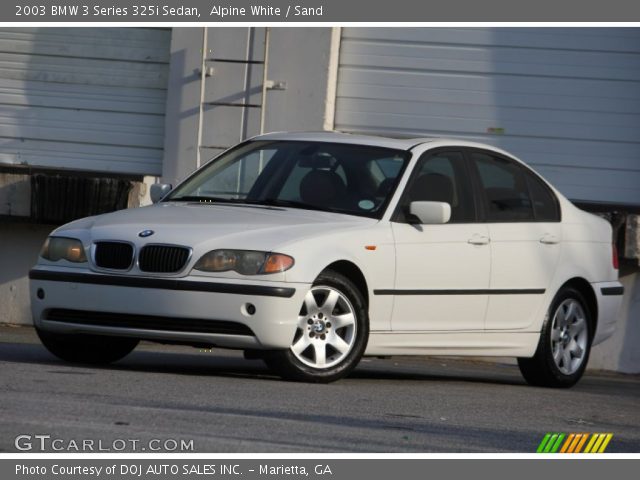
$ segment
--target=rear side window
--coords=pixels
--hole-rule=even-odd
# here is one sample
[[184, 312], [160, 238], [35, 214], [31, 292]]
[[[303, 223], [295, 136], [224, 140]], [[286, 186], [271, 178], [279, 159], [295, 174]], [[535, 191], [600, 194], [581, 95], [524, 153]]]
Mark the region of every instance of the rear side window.
[[535, 218], [524, 169], [518, 165], [505, 159], [483, 153], [473, 152], [470, 157], [477, 168], [482, 189], [484, 193], [487, 222], [514, 222], [533, 221]]
[[535, 219], [540, 222], [555, 222], [560, 221], [560, 213], [558, 201], [554, 194], [543, 181], [530, 172], [526, 171], [527, 183], [533, 204]]
[[560, 221], [560, 215], [558, 203], [552, 192], [540, 179], [517, 163], [500, 157], [478, 152], [472, 152], [471, 158], [477, 169], [485, 201], [486, 219], [490, 222], [530, 222], [534, 221], [545, 222]]

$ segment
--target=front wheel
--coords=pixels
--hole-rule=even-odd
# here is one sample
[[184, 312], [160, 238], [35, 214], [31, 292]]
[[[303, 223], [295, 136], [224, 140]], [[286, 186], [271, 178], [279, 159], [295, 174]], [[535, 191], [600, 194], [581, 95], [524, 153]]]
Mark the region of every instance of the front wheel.
[[359, 362], [366, 348], [369, 332], [367, 311], [362, 293], [358, 289], [348, 278], [336, 272], [327, 271], [320, 275], [306, 295], [298, 317], [297, 327], [290, 349], [282, 351], [265, 352], [264, 360], [270, 368], [286, 379], [319, 383], [328, 383], [339, 379], [349, 374]]
[[39, 338], [48, 351], [57, 357], [68, 362], [91, 364], [108, 364], [121, 359], [130, 353], [139, 343], [139, 339], [98, 335], [78, 334], [66, 334], [36, 329]]
[[587, 366], [593, 333], [593, 320], [591, 314], [582, 294], [573, 288], [564, 288], [556, 296], [552, 303], [542, 328], [539, 344], [533, 358], [518, 358], [518, 365], [526, 381], [531, 385], [553, 387], [571, 387], [581, 378]]

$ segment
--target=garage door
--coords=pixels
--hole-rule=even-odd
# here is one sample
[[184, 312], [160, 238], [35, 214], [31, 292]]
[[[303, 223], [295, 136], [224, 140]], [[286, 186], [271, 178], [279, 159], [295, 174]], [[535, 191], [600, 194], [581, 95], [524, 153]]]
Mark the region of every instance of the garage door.
[[164, 119], [171, 30], [126, 28], [0, 28], [0, 165], [21, 165], [131, 174], [160, 174], [163, 148]]
[[431, 135], [460, 137], [492, 144], [513, 152], [538, 170], [570, 198], [579, 201], [640, 205], [640, 29], [572, 28], [511, 29], [505, 28], [471, 29], [345, 28], [342, 37], [335, 127], [344, 131], [405, 136]]

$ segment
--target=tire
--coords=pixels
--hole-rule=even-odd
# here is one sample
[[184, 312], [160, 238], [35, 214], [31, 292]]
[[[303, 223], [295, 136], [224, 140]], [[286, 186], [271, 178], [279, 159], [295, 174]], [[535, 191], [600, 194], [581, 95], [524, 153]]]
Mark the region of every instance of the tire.
[[294, 336], [291, 347], [287, 350], [264, 352], [263, 359], [268, 367], [285, 379], [289, 380], [316, 383], [330, 383], [346, 376], [357, 366], [366, 348], [369, 334], [369, 325], [366, 305], [362, 294], [356, 286], [344, 275], [331, 271], [326, 271], [320, 274], [305, 297], [299, 316], [298, 328]]
[[99, 365], [100, 364], [108, 364], [120, 360], [130, 353], [138, 344], [140, 340], [132, 338], [81, 334], [65, 334], [35, 329], [42, 343], [50, 353], [67, 362]]
[[595, 324], [592, 314], [582, 294], [573, 288], [568, 287], [560, 290], [554, 299], [544, 321], [537, 350], [532, 358], [518, 358], [518, 363], [521, 373], [529, 385], [560, 388], [567, 388], [576, 384], [582, 376], [587, 366], [593, 337]]

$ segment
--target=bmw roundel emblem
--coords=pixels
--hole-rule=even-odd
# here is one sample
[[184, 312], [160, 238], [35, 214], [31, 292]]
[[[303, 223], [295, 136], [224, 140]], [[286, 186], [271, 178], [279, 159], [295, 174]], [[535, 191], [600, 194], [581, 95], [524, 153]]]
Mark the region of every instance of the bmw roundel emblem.
[[139, 234], [138, 233], [139, 237], [144, 237], [142, 238], [148, 237], [154, 234], [155, 232], [152, 230], [143, 230]]

